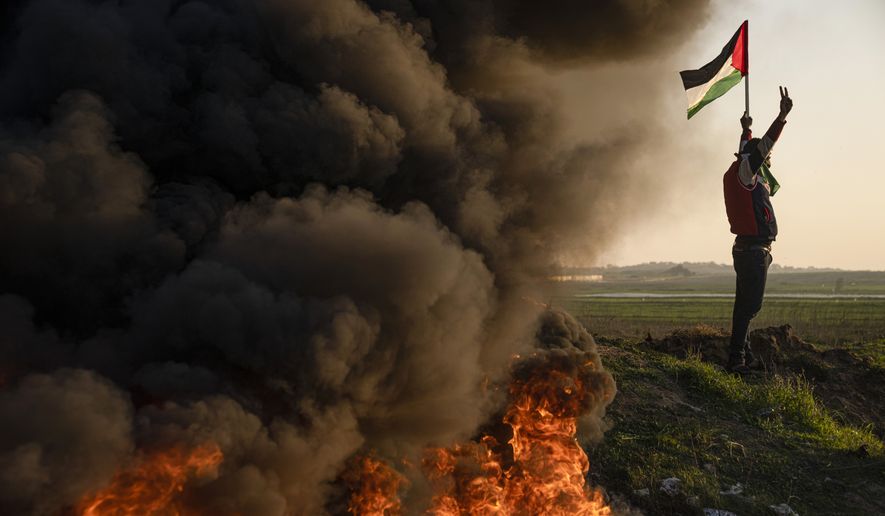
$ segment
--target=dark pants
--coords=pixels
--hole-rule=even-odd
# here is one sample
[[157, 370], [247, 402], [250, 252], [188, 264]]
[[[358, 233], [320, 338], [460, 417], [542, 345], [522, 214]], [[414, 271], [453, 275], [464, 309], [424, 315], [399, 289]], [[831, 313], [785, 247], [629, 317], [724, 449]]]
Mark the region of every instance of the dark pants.
[[763, 299], [768, 269], [772, 261], [771, 253], [766, 249], [761, 247], [755, 247], [750, 249], [743, 250], [733, 249], [734, 268], [736, 273], [736, 291], [733, 311], [732, 328], [730, 343], [730, 362], [739, 363], [752, 358], [748, 337], [749, 324], [761, 308]]

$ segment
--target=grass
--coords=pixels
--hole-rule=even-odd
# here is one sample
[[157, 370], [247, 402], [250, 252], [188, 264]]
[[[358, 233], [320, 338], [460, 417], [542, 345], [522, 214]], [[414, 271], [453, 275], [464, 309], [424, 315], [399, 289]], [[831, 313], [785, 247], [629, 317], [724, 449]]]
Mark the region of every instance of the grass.
[[[680, 359], [653, 351], [632, 340], [601, 338], [604, 362], [618, 380], [619, 392], [608, 414], [613, 424], [602, 443], [590, 451], [593, 481], [627, 497], [631, 504], [651, 514], [700, 514], [703, 508], [726, 509], [741, 515], [773, 514], [768, 506], [787, 503], [801, 515], [879, 514], [885, 510], [880, 494], [885, 488], [885, 466], [882, 441], [867, 429], [844, 424], [815, 399], [813, 386], [801, 378], [759, 377], [744, 381], [694, 357]], [[681, 494], [672, 498], [660, 491], [661, 480], [674, 476], [681, 480]], [[857, 451], [862, 445], [872, 456], [860, 457]], [[726, 494], [740, 483], [741, 494]]]
[[777, 375], [766, 381], [748, 384], [743, 378], [726, 373], [720, 368], [694, 357], [681, 360], [666, 355], [661, 360], [663, 367], [677, 377], [679, 381], [707, 398], [721, 403], [723, 408], [740, 413], [745, 421], [784, 439], [794, 439], [833, 450], [852, 451], [864, 446], [870, 454], [883, 455], [883, 443], [872, 432], [870, 428], [859, 428], [839, 423], [815, 398], [811, 384], [802, 377], [786, 377]]
[[[557, 298], [554, 303], [559, 304], [584, 321], [591, 330], [603, 335], [638, 337], [648, 333], [663, 334], [683, 327], [701, 324], [730, 328], [733, 299], [724, 298]], [[865, 343], [885, 339], [885, 300], [807, 300], [766, 298], [762, 310], [753, 322], [756, 327], [790, 324], [801, 334], [810, 340], [829, 345], [856, 342]]]

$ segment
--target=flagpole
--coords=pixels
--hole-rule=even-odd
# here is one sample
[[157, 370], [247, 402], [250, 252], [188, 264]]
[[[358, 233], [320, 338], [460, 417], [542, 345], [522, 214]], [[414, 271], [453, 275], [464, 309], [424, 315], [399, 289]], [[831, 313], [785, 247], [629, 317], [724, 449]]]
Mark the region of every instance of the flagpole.
[[749, 33], [748, 20], [745, 20], [746, 27], [744, 35], [744, 65], [746, 73], [744, 77], [745, 83], [745, 112], [748, 118], [750, 114], [749, 109]]

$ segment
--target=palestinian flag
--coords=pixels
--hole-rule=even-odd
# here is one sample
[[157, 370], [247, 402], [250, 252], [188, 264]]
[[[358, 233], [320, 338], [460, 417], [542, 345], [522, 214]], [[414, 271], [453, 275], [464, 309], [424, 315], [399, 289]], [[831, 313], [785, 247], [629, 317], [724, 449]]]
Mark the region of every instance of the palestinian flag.
[[697, 70], [687, 70], [680, 73], [688, 98], [688, 106], [687, 115], [689, 119], [693, 116], [703, 107], [725, 93], [740, 82], [741, 78], [748, 74], [748, 21], [744, 22], [715, 59]]

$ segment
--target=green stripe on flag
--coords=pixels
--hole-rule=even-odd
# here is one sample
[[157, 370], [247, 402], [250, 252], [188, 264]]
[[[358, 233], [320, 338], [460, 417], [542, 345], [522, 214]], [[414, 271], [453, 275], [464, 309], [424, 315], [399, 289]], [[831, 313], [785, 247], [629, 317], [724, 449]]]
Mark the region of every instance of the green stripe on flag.
[[730, 74], [713, 84], [700, 101], [693, 106], [689, 107], [687, 114], [689, 120], [693, 116], [703, 107], [724, 94], [729, 90], [740, 82], [742, 76], [739, 70], [734, 69]]

